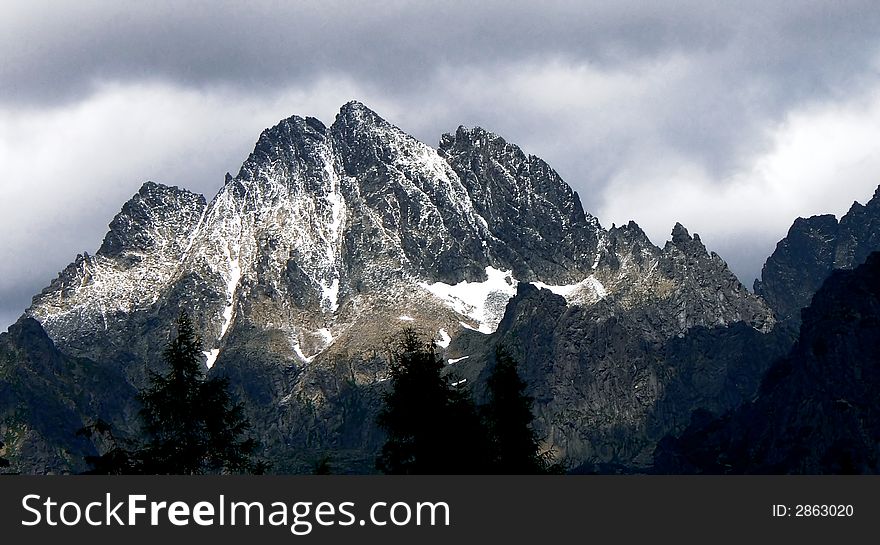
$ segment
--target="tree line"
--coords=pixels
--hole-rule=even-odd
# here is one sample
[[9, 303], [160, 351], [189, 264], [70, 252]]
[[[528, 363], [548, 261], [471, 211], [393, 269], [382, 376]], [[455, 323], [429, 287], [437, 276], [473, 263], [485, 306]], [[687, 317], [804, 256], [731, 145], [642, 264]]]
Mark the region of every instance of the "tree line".
[[[412, 329], [403, 329], [391, 346], [389, 368], [391, 389], [383, 396], [384, 403], [376, 423], [388, 436], [375, 465], [378, 470], [390, 474], [525, 474], [562, 472], [540, 448], [540, 443], [532, 427], [532, 399], [525, 395], [526, 385], [517, 372], [517, 363], [505, 350], [498, 349], [489, 363], [491, 371], [486, 384], [488, 402], [478, 407], [467, 389], [455, 386], [432, 342], [425, 340]], [[229, 379], [218, 377], [206, 378], [202, 361], [202, 344], [188, 315], [181, 312], [176, 324], [176, 334], [163, 351], [166, 373], [151, 373], [148, 387], [139, 394], [141, 439], [116, 438], [110, 425], [100, 419], [76, 432], [103, 445], [102, 453], [85, 457], [90, 474], [163, 474], [264, 473], [268, 466], [256, 458], [259, 443], [247, 435], [251, 428], [241, 403], [234, 403], [229, 392]], [[331, 472], [329, 457], [316, 463], [315, 474]]]
[[392, 346], [390, 368], [391, 390], [384, 395], [384, 405], [378, 417], [378, 423], [388, 436], [376, 463], [377, 469], [390, 474], [528, 474], [561, 472], [562, 468], [541, 450], [539, 440], [532, 426], [532, 399], [525, 394], [526, 384], [518, 374], [516, 361], [503, 349], [496, 350], [487, 382], [487, 403], [481, 406], [476, 405], [467, 389], [457, 387], [451, 375], [443, 373], [444, 363], [435, 351], [433, 343], [422, 338], [412, 329], [405, 329]]

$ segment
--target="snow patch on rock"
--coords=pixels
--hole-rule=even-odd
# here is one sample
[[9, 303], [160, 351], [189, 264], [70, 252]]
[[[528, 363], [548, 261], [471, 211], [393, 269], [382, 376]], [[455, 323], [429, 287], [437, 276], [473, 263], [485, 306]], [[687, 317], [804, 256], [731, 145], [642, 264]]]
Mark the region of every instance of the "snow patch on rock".
[[220, 351], [218, 347], [209, 351], [203, 351], [203, 353], [206, 357], [206, 368], [211, 369], [216, 361]]
[[552, 292], [565, 298], [568, 303], [594, 302], [608, 296], [608, 292], [602, 282], [593, 275], [591, 275], [578, 283], [565, 285], [551, 285], [540, 282], [532, 282], [536, 287], [549, 290]]
[[438, 332], [440, 338], [436, 342], [437, 345], [445, 349], [449, 347], [451, 340], [451, 338], [447, 332], [444, 328], [440, 328]]
[[309, 363], [314, 360], [316, 355], [308, 356], [305, 355], [301, 347], [298, 339], [294, 338], [291, 342], [291, 346], [293, 350], [303, 363]]
[[[517, 280], [512, 276], [512, 272], [499, 270], [490, 266], [485, 269], [487, 280], [480, 282], [471, 282], [465, 281], [452, 285], [443, 282], [429, 283], [421, 282], [420, 286], [441, 300], [456, 312], [470, 318], [479, 324], [477, 330], [486, 334], [494, 332], [503, 316], [504, 309], [507, 303], [516, 293]], [[470, 329], [474, 327], [464, 325]]]
[[[223, 312], [223, 321], [219, 338], [222, 339], [226, 333], [232, 321], [235, 304], [235, 296], [241, 277], [241, 270], [239, 256], [240, 246], [236, 244], [233, 251], [227, 249], [228, 268], [229, 272], [226, 289], [226, 305]], [[234, 252], [235, 257], [231, 256]]]

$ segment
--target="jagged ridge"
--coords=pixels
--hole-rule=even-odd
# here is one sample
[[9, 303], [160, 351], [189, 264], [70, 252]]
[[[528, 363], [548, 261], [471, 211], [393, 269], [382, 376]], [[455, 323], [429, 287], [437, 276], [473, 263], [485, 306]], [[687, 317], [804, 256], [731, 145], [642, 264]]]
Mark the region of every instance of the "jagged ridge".
[[839, 221], [832, 215], [820, 215], [807, 218], [799, 218], [794, 222], [785, 238], [781, 240], [763, 268], [761, 281], [755, 280], [754, 291], [764, 299], [782, 321], [787, 321], [795, 331], [800, 322], [800, 310], [808, 306], [813, 295], [834, 269], [851, 269], [862, 263], [871, 252], [880, 250], [880, 186], [865, 206], [855, 201], [850, 209]]
[[[636, 223], [606, 230], [583, 209], [576, 193], [544, 162], [482, 128], [462, 129], [443, 137], [438, 151], [417, 141], [358, 102], [345, 104], [329, 128], [317, 119], [294, 116], [263, 132], [238, 174], [228, 178], [210, 203], [186, 191], [148, 183], [122, 208], [96, 257], [82, 255], [36, 298], [26, 314], [39, 320], [57, 346], [69, 354], [122, 363], [129, 383], [140, 386], [147, 368], [158, 365], [158, 351], [180, 306], [191, 310], [204, 340], [208, 368], [233, 377], [242, 394], [253, 401], [265, 442], [281, 446], [319, 440], [330, 444], [343, 434], [344, 422], [333, 426], [343, 395], [342, 379], [368, 389], [382, 384], [384, 363], [375, 354], [390, 330], [411, 322], [446, 345], [472, 329], [493, 332], [520, 281], [529, 281], [560, 295], [562, 314], [576, 313], [599, 324], [623, 314], [643, 317], [637, 328], [627, 330], [635, 343], [656, 342], [682, 335], [694, 327], [718, 327], [741, 321], [763, 332], [774, 323], [770, 311], [740, 284], [721, 259], [678, 223], [664, 248], [653, 245]], [[375, 438], [365, 431], [352, 440], [351, 449], [367, 452]], [[626, 412], [642, 420], [657, 391]], [[579, 431], [559, 429], [552, 434], [570, 438]], [[563, 417], [545, 406], [547, 422]]]

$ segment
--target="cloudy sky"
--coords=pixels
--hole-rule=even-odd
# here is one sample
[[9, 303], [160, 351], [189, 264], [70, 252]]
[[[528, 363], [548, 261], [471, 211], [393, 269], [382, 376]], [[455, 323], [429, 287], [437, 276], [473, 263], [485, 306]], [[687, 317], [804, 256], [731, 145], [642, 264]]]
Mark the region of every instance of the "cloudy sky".
[[0, 26], [0, 327], [4, 329], [79, 251], [95, 252], [113, 215], [146, 179], [214, 195], [228, 170], [235, 173], [262, 129], [291, 114], [312, 115], [331, 123], [341, 103], [357, 98], [403, 129], [431, 145], [459, 125], [486, 127], [548, 161], [580, 194], [585, 207], [607, 226], [635, 219], [658, 245], [663, 243], [678, 220], [724, 257], [747, 286], [795, 217], [823, 213], [844, 214], [854, 200], [865, 202], [880, 182], [880, 3], [874, 1], [710, 1], [500, 2], [435, 2], [120, 2], [4, 1]]

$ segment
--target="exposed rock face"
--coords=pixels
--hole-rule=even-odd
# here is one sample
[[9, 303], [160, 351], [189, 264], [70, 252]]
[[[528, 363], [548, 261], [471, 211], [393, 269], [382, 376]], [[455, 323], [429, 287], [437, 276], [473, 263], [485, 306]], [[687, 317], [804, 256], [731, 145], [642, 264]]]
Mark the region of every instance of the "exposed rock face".
[[880, 253], [873, 253], [863, 265], [851, 271], [835, 271], [816, 293], [810, 306], [804, 310], [798, 341], [789, 355], [775, 363], [767, 373], [756, 400], [718, 418], [704, 411], [696, 414], [692, 424], [680, 438], [663, 440], [655, 455], [657, 471], [667, 473], [877, 473], [880, 468], [880, 416], [876, 402], [880, 379]]
[[[663, 248], [653, 245], [635, 223], [607, 230], [583, 210], [578, 197], [546, 163], [485, 130], [461, 128], [442, 138], [439, 151], [419, 142], [356, 101], [344, 105], [330, 127], [313, 118], [289, 117], [261, 134], [252, 154], [211, 201], [183, 190], [148, 183], [124, 206], [95, 256], [82, 255], [36, 298], [25, 314], [38, 320], [62, 353], [119, 366], [125, 388], [144, 386], [147, 370], [158, 368], [161, 351], [180, 307], [190, 311], [204, 340], [205, 363], [210, 372], [229, 376], [248, 407], [255, 427], [280, 471], [301, 469], [328, 451], [356, 470], [368, 470], [381, 439], [372, 423], [385, 375], [383, 344], [389, 333], [411, 323], [449, 348], [448, 358], [470, 355], [476, 373], [480, 352], [497, 342], [518, 342], [538, 399], [539, 424], [553, 446], [573, 462], [644, 459], [647, 425], [657, 434], [666, 433], [673, 419], [649, 425], [655, 406], [678, 371], [667, 369], [665, 346], [692, 331], [744, 326], [756, 340], [773, 327], [772, 312], [740, 284], [722, 260], [679, 224]], [[509, 305], [520, 281], [534, 282], [540, 291], [526, 289]], [[707, 399], [711, 387], [695, 397]]]
[[755, 281], [754, 292], [761, 296], [775, 312], [778, 319], [791, 322], [795, 331], [800, 322], [800, 310], [808, 306], [814, 294], [834, 269], [850, 269], [864, 262], [870, 252], [880, 250], [880, 186], [866, 206], [855, 202], [839, 223], [833, 215], [814, 216], [808, 219], [798, 218], [791, 227], [786, 238], [780, 241], [763, 268], [761, 281]]
[[456, 133], [442, 136], [439, 152], [450, 164], [466, 188], [475, 210], [485, 219], [490, 238], [488, 243], [496, 260], [490, 264], [497, 268], [511, 270], [518, 279], [525, 281], [551, 279], [564, 284], [576, 283], [593, 269], [598, 246], [605, 234], [595, 218], [585, 214], [577, 194], [542, 160], [534, 156], [528, 156], [517, 147], [498, 136], [479, 128], [469, 129], [460, 126]]
[[[683, 226], [676, 224], [671, 241], [662, 249], [653, 246], [635, 224], [611, 231], [609, 247], [615, 250], [603, 283], [614, 289], [595, 304], [570, 305], [562, 296], [521, 283], [491, 342], [505, 346], [520, 360], [530, 395], [535, 397], [538, 434], [557, 455], [584, 470], [614, 464], [634, 468], [649, 465], [656, 440], [668, 433], [685, 428], [693, 410], [699, 407], [727, 410], [752, 397], [765, 370], [787, 347], [785, 340], [766, 332], [772, 323], [765, 308], [750, 296], [717, 255], [708, 253], [697, 235], [691, 237]], [[481, 383], [483, 357], [471, 358], [459, 365], [459, 372], [477, 384]]]

